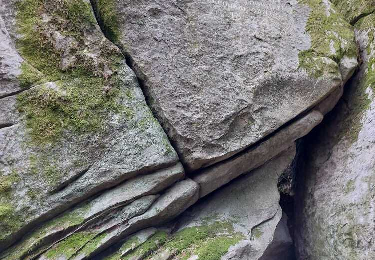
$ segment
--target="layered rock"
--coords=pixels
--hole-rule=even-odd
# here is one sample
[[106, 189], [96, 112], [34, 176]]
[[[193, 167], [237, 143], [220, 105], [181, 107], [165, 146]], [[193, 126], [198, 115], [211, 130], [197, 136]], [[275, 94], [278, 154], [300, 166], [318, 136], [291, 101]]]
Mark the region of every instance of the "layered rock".
[[[2, 1], [0, 17], [1, 35], [1, 72], [5, 74], [1, 79], [3, 97], [0, 106], [0, 169], [1, 186], [0, 199], [0, 251], [35, 224], [58, 214], [85, 199], [135, 176], [154, 172], [160, 169], [176, 172], [178, 159], [165, 134], [147, 106], [144, 97], [134, 74], [128, 66], [118, 48], [105, 38], [97, 24], [89, 2], [85, 1], [9, 1]], [[179, 178], [183, 178], [183, 169], [180, 165], [178, 169]], [[13, 46], [18, 48], [19, 56]]]
[[297, 195], [301, 200], [297, 205], [296, 212], [297, 220], [296, 245], [299, 259], [375, 259], [374, 231], [375, 227], [374, 203], [375, 191], [375, 134], [374, 130], [375, 110], [374, 88], [375, 84], [375, 14], [369, 14], [375, 10], [373, 1], [336, 1], [342, 11], [350, 21], [355, 21], [356, 37], [361, 50], [361, 56], [363, 63], [359, 72], [351, 82], [342, 100], [320, 128], [311, 136], [307, 150], [304, 169], [304, 178], [300, 182], [301, 186]]
[[[235, 4], [218, 1], [119, 1], [89, 0], [3, 0], [0, 9], [0, 259], [36, 259], [47, 260], [104, 258], [103, 252], [116, 251], [111, 257], [137, 259], [258, 259], [263, 260], [289, 258], [292, 243], [280, 205], [277, 187], [278, 178], [293, 160], [296, 140], [310, 132], [333, 107], [342, 94], [343, 86], [357, 65], [353, 28], [328, 1], [300, 0], [258, 3], [240, 0]], [[180, 155], [182, 164], [170, 142], [169, 138]], [[186, 178], [184, 167], [192, 174]], [[176, 218], [191, 206], [181, 218]], [[155, 119], [151, 108], [160, 122]]]
[[336, 11], [329, 1], [304, 0], [300, 1], [237, 1], [233, 3], [222, 1], [190, 1], [186, 2], [166, 1], [111, 1], [105, 5], [106, 1], [96, 0], [98, 13], [106, 32], [128, 57], [137, 75], [141, 80], [152, 107], [177, 149], [183, 161], [190, 170], [210, 165], [227, 158], [258, 142], [303, 112], [314, 106], [348, 79], [356, 66], [356, 49], [352, 28]]
[[[178, 219], [165, 228], [160, 230], [148, 239], [138, 242], [139, 233], [127, 239], [117, 252], [113, 253], [105, 258], [113, 260], [118, 259], [229, 259], [243, 260], [252, 259], [261, 259], [266, 260], [289, 259], [292, 248], [292, 242], [284, 221], [281, 221], [282, 213], [279, 203], [280, 197], [277, 186], [279, 176], [291, 163], [295, 155], [295, 147], [292, 147], [263, 166], [236, 180], [229, 185], [213, 193], [187, 211]], [[274, 255], [270, 254], [271, 250]]]

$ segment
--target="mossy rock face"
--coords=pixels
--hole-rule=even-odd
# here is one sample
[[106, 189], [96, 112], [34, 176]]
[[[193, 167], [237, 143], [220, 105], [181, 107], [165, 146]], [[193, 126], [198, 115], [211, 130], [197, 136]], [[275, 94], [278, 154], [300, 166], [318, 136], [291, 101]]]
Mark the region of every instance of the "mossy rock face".
[[331, 2], [336, 5], [337, 9], [342, 13], [346, 20], [350, 22], [352, 24], [354, 24], [363, 17], [375, 11], [375, 1], [373, 0], [332, 0]]
[[[18, 63], [13, 64], [18, 72], [7, 76], [15, 78], [12, 84], [16, 84], [16, 91], [22, 91], [0, 108], [6, 112], [6, 118], [0, 117], [0, 123], [10, 127], [0, 129], [0, 146], [5, 162], [1, 167], [0, 178], [8, 180], [0, 185], [6, 192], [0, 194], [1, 212], [7, 212], [4, 227], [0, 235], [0, 249], [6, 247], [41, 219], [52, 217], [85, 198], [135, 176], [139, 173], [151, 172], [155, 169], [175, 164], [178, 159], [163, 130], [153, 116], [145, 101], [144, 97], [134, 74], [127, 65], [121, 51], [104, 36], [97, 23], [89, 0], [60, 0], [56, 1], [28, 0], [6, 0], [0, 12], [2, 19], [0, 24], [6, 33], [7, 41], [1, 42], [11, 49], [15, 46], [20, 55]], [[12, 177], [13, 172], [17, 173], [17, 178]]]
[[[355, 42], [354, 31], [351, 25], [346, 21], [344, 16], [340, 13], [332, 3], [328, 1], [318, 0], [301, 0], [299, 3], [306, 5], [311, 9], [306, 26], [306, 30], [309, 34], [311, 38], [311, 49], [299, 52], [300, 64], [301, 68], [305, 69], [311, 74], [317, 77], [323, 76], [325, 74], [336, 74], [338, 69], [339, 69], [344, 81], [348, 80], [356, 65], [356, 61], [358, 56], [358, 50]], [[352, 67], [348, 76], [346, 66]], [[346, 58], [349, 62], [349, 64], [343, 64]]]

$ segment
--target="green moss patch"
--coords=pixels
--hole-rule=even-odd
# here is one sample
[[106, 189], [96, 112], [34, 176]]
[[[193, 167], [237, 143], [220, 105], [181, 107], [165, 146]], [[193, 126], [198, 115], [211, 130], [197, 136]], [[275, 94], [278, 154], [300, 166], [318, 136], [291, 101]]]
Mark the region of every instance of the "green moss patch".
[[14, 208], [11, 204], [7, 203], [1, 203], [0, 201], [0, 231], [1, 229], [0, 236], [0, 240], [1, 240], [5, 238], [12, 233], [13, 230], [17, 230], [21, 227], [23, 223], [21, 219], [16, 212]]
[[19, 183], [20, 178], [17, 172], [13, 170], [10, 174], [6, 175], [0, 170], [0, 231], [1, 229], [0, 236], [0, 241], [7, 237], [9, 235], [15, 230], [19, 229], [22, 225], [22, 219], [18, 215], [13, 205], [12, 206], [13, 196], [12, 191], [15, 184]]
[[21, 243], [18, 244], [14, 247], [9, 249], [4, 255], [0, 255], [0, 257], [6, 256], [6, 259], [11, 260], [16, 260], [35, 255], [42, 251], [52, 240], [47, 238], [52, 235], [53, 236], [62, 230], [66, 230], [71, 229], [83, 224], [85, 219], [85, 215], [89, 209], [89, 204], [85, 203], [74, 209], [70, 211], [66, 212], [50, 221], [24, 238]]
[[375, 0], [331, 0], [332, 4], [333, 2], [337, 8], [344, 16], [346, 20], [352, 24], [354, 24], [358, 19], [375, 11]]
[[121, 260], [130, 260], [136, 257], [140, 257], [136, 259], [144, 259], [150, 255], [154, 252], [159, 248], [165, 244], [168, 238], [168, 234], [166, 232], [162, 231], [158, 231], [145, 242], [130, 253], [125, 255], [124, 257], [121, 257]]
[[[300, 67], [307, 70], [307, 72], [317, 78], [324, 75], [337, 74], [339, 71], [338, 65], [340, 61], [344, 56], [353, 57], [357, 57], [358, 51], [355, 42], [354, 31], [351, 25], [343, 19], [342, 15], [332, 6], [332, 10], [329, 10], [329, 14], [327, 14], [327, 6], [325, 5], [323, 0], [300, 0], [299, 3], [309, 6], [311, 10], [309, 18], [306, 25], [306, 30], [309, 34], [311, 38], [311, 49], [299, 52]], [[326, 58], [330, 59], [337, 64], [334, 64], [327, 62]]]
[[218, 260], [228, 251], [229, 247], [237, 243], [244, 238], [242, 234], [235, 232], [231, 223], [227, 222], [220, 222], [218, 221], [211, 224], [205, 224], [201, 226], [193, 227], [189, 227], [182, 230], [173, 235], [164, 247], [171, 251], [176, 255], [183, 257], [183, 259], [188, 258], [192, 255], [197, 255], [200, 260]]
[[[100, 32], [95, 32], [95, 26], [96, 22], [90, 4], [81, 0], [24, 0], [18, 2], [17, 23], [21, 37], [17, 40], [17, 47], [25, 62], [21, 67], [22, 73], [19, 78], [22, 86], [27, 87], [46, 82], [55, 82], [54, 87], [48, 87], [52, 84], [45, 84], [20, 94], [18, 100], [18, 109], [26, 115], [27, 123], [32, 139], [37, 145], [56, 142], [64, 130], [74, 131], [78, 133], [85, 133], [102, 129], [105, 121], [109, 113], [119, 113], [122, 107], [117, 103], [120, 86], [120, 77], [116, 71], [123, 65], [123, 59], [118, 50], [103, 38], [101, 39]], [[99, 56], [92, 58], [87, 53], [91, 49], [87, 47], [87, 34], [98, 38], [96, 43], [91, 43], [93, 48], [101, 47]]]
[[78, 232], [80, 233], [75, 233], [70, 236], [62, 241], [60, 242], [51, 249], [45, 253], [46, 257], [50, 260], [55, 260], [59, 259], [59, 257], [63, 256], [67, 259], [68, 259], [72, 256], [81, 248], [92, 239], [96, 235], [95, 233], [87, 232]]

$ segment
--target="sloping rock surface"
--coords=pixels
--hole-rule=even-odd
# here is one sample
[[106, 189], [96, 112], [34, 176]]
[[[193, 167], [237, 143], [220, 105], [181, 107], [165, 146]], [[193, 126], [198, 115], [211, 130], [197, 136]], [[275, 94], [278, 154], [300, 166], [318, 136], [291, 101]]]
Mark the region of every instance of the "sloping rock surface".
[[349, 78], [357, 64], [353, 30], [328, 1], [305, 0], [301, 1], [252, 1], [242, 0], [234, 2], [220, 1], [115, 1], [109, 6], [102, 1], [96, 0], [97, 8], [107, 33], [128, 57], [133, 69], [141, 80], [152, 108], [179, 152], [183, 161], [190, 170], [210, 165], [227, 158], [262, 139], [323, 99]]

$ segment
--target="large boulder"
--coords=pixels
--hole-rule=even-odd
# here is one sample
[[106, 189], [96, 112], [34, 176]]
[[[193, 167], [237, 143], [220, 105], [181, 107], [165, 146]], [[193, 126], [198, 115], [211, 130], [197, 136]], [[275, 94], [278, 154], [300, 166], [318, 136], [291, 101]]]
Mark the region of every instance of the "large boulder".
[[169, 185], [182, 178], [184, 170], [178, 163], [178, 158], [162, 128], [154, 118], [147, 104], [133, 72], [127, 65], [119, 49], [104, 37], [97, 24], [89, 1], [81, 0], [57, 1], [29, 1], [3, 0], [0, 9], [0, 82], [1, 86], [0, 99], [0, 250], [6, 247], [36, 224], [54, 216], [85, 199], [131, 178], [161, 170], [174, 172], [177, 177]]
[[95, 0], [97, 12], [106, 34], [121, 48], [141, 81], [150, 104], [189, 170], [193, 170], [223, 160], [261, 140], [297, 116], [317, 104], [349, 78], [357, 64], [357, 51], [352, 28], [328, 1], [307, 0], [255, 1], [240, 0], [235, 2], [217, 1], [121, 1], [111, 1]]
[[350, 1], [341, 1], [340, 7], [351, 21], [355, 21], [356, 37], [360, 47], [363, 63], [359, 72], [348, 87], [343, 99], [323, 124], [311, 137], [308, 142], [307, 155], [298, 193], [299, 202], [296, 208], [296, 247], [299, 259], [303, 260], [334, 259], [375, 259], [375, 246], [374, 242], [375, 218], [374, 212], [375, 204], [375, 130], [374, 126], [375, 114], [375, 14], [365, 11], [358, 13], [359, 10], [375, 10], [373, 1], [362, 1], [363, 5]]

